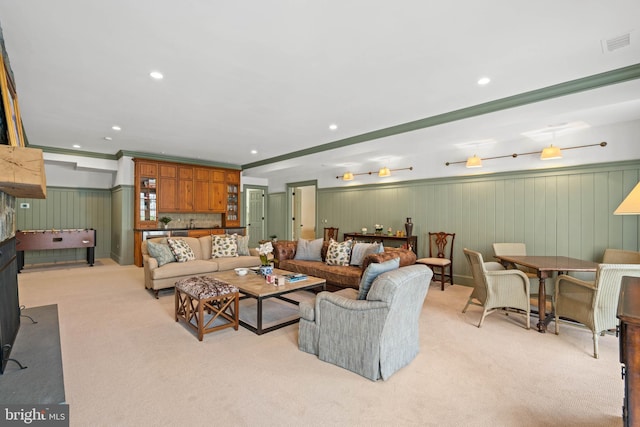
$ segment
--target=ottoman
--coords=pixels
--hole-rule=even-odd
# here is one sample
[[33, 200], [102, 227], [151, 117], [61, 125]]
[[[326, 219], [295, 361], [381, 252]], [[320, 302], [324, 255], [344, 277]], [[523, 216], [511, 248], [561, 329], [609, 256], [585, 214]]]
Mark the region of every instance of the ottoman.
[[[197, 331], [199, 341], [203, 340], [204, 334], [231, 327], [238, 331], [239, 319], [238, 315], [239, 303], [239, 293], [237, 287], [208, 276], [195, 276], [180, 280], [175, 285], [175, 321], [184, 320], [189, 327]], [[212, 315], [205, 324], [205, 311]], [[214, 326], [214, 322], [220, 318], [223, 322]]]

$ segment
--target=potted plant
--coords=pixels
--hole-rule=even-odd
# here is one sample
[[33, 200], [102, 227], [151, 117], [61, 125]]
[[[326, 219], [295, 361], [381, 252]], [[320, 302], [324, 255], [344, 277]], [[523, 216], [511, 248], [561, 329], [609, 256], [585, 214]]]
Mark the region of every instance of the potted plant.
[[168, 224], [172, 221], [172, 218], [165, 216], [164, 216], [159, 219], [160, 223], [161, 221], [164, 225], [165, 230], [166, 229], [168, 228]]

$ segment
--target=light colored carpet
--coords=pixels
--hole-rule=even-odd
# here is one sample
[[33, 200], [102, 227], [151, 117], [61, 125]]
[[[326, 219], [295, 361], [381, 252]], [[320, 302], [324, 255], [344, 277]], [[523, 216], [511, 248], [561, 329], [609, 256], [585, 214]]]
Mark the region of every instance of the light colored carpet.
[[611, 335], [600, 338], [600, 359], [593, 359], [591, 333], [577, 326], [563, 325], [560, 336], [523, 329], [521, 315], [497, 313], [488, 316], [481, 330], [476, 327], [481, 309], [472, 306], [465, 315], [461, 311], [472, 289], [455, 285], [441, 292], [435, 282], [429, 290], [420, 320], [421, 352], [414, 361], [386, 381], [372, 382], [349, 371], [321, 361], [297, 348], [297, 323], [260, 337], [241, 327], [239, 331], [228, 329], [207, 335], [200, 343], [191, 330], [173, 320], [173, 294], [163, 292], [157, 301], [143, 287], [143, 270], [134, 266], [120, 266], [104, 258], [93, 267], [77, 264], [29, 268], [19, 275], [20, 302], [28, 307], [58, 303], [65, 387], [72, 426], [193, 426], [216, 425], [247, 426], [324, 426], [329, 425], [402, 426], [620, 426], [623, 389], [618, 358], [618, 340]]

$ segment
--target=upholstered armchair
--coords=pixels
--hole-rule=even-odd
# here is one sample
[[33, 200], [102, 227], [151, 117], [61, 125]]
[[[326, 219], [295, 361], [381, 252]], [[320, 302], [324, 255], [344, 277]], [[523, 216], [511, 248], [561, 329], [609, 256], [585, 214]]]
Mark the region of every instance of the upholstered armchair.
[[387, 379], [395, 372], [410, 363], [419, 351], [419, 338], [418, 321], [433, 273], [427, 266], [417, 264], [400, 268], [380, 274], [373, 282], [365, 300], [358, 300], [358, 289], [345, 289], [334, 293], [322, 292], [317, 295], [314, 301], [300, 303], [299, 346], [300, 350], [315, 354], [322, 360], [350, 370], [372, 380]]
[[598, 358], [598, 334], [604, 335], [606, 330], [615, 329], [619, 323], [616, 315], [622, 277], [627, 276], [640, 277], [640, 264], [600, 264], [596, 273], [595, 282], [586, 281], [567, 275], [559, 275], [556, 280], [555, 289], [556, 293], [555, 324], [555, 333], [559, 335], [560, 318], [567, 318], [581, 323], [591, 330], [593, 337], [593, 346], [594, 358]]
[[500, 308], [511, 308], [520, 310], [525, 313], [526, 329], [530, 329], [530, 282], [526, 274], [516, 269], [505, 270], [503, 266], [496, 262], [484, 262], [482, 255], [478, 252], [465, 248], [463, 251], [471, 268], [474, 284], [473, 290], [462, 312], [465, 313], [470, 304], [482, 306], [483, 312], [477, 328], [481, 327], [486, 316]]

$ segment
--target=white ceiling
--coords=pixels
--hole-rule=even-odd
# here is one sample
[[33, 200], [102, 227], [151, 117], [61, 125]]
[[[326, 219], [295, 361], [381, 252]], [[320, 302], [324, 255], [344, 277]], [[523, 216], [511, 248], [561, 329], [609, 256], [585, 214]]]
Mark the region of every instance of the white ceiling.
[[[427, 2], [423, 1], [306, 1], [118, 0], [100, 1], [74, 0], [0, 0], [0, 21], [15, 78], [24, 125], [31, 145], [68, 149], [111, 154], [124, 150], [244, 165], [530, 91], [640, 63], [640, 3], [636, 0], [578, 0], [522, 2], [516, 6], [509, 0]], [[349, 184], [335, 178], [348, 170], [357, 173], [376, 170], [385, 164], [393, 169], [414, 166], [413, 172], [399, 171], [386, 181], [571, 165], [640, 158], [640, 79], [566, 96], [251, 168], [242, 172], [245, 177], [268, 178], [270, 187], [279, 188], [285, 183], [317, 179], [320, 187], [378, 182], [378, 177], [360, 176]], [[584, 122], [590, 127], [566, 135], [556, 134], [553, 144], [563, 147], [608, 142], [609, 146], [566, 151], [561, 161], [541, 162], [534, 155], [485, 161], [483, 169], [470, 170], [461, 165], [444, 166], [472, 155], [487, 157], [542, 150], [550, 141], [534, 141], [521, 134], [566, 122]], [[601, 41], [630, 33], [630, 46], [604, 54]], [[153, 69], [163, 72], [165, 79], [156, 82], [148, 76]], [[480, 76], [490, 76], [491, 84], [482, 87], [476, 84]], [[334, 132], [327, 127], [333, 122], [339, 126]], [[123, 128], [118, 133], [110, 128], [117, 124]], [[493, 144], [476, 143], [493, 139]]]

